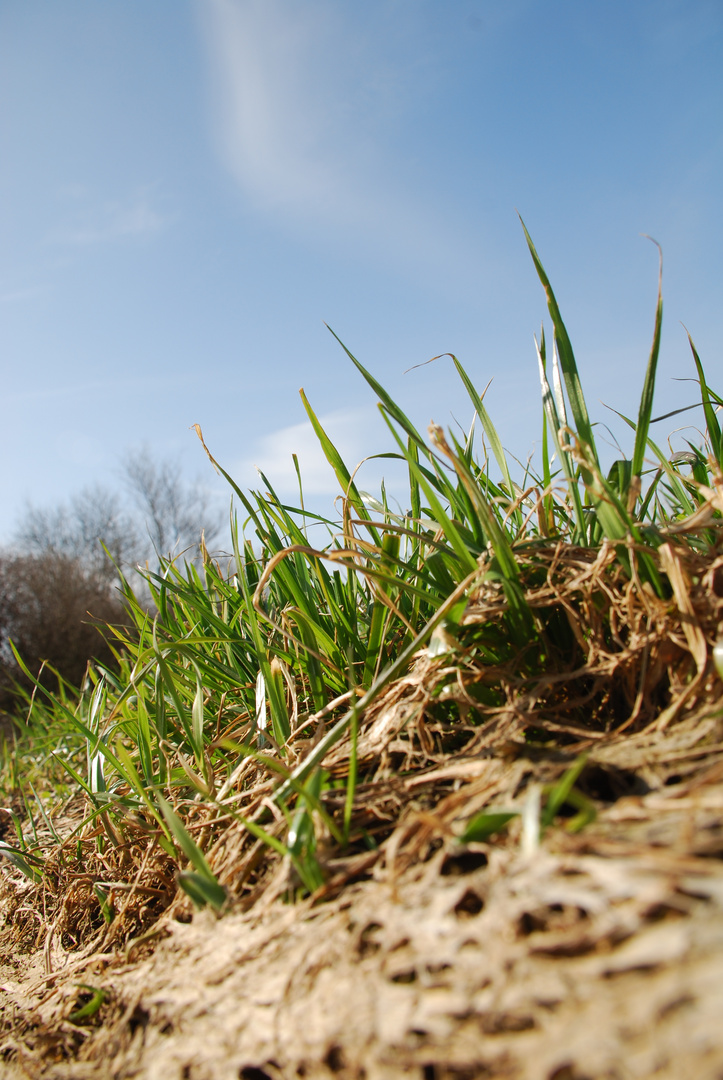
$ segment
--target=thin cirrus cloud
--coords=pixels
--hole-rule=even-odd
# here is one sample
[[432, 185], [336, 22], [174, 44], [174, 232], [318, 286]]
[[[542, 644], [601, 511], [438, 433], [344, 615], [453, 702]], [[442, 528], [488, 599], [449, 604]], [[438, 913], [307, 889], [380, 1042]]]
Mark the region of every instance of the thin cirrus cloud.
[[39, 286], [30, 286], [25, 288], [16, 288], [5, 291], [0, 291], [0, 304], [13, 304], [20, 303], [34, 299], [43, 292], [43, 287]]
[[387, 63], [371, 33], [364, 39], [344, 6], [321, 0], [198, 0], [209, 64], [213, 125], [221, 157], [249, 206], [290, 227], [310, 227], [327, 241], [355, 244], [385, 254], [397, 264], [418, 265], [420, 257], [459, 266], [468, 240], [403, 179], [408, 163], [398, 157], [394, 148], [396, 124], [414, 107], [420, 91], [420, 70], [434, 62], [423, 53], [394, 67]]
[[96, 206], [86, 200], [71, 216], [68, 221], [53, 231], [51, 240], [58, 243], [81, 247], [131, 239], [141, 239], [157, 233], [167, 225], [167, 219], [154, 205], [149, 191], [142, 190], [123, 200], [109, 201]]
[[252, 0], [208, 0], [204, 5], [216, 94], [218, 134], [226, 161], [238, 182], [257, 201], [271, 209], [285, 206], [298, 210], [328, 206], [330, 199], [337, 204], [348, 183], [339, 162], [329, 162], [325, 142], [330, 117], [319, 102], [313, 101], [305, 69], [319, 5], [310, 3], [300, 12], [281, 0], [266, 0], [262, 5]]

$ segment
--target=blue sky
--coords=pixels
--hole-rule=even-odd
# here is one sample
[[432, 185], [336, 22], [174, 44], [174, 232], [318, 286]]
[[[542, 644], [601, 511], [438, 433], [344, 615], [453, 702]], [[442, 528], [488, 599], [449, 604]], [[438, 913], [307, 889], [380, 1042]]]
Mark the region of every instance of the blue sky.
[[[313, 443], [297, 391], [302, 386], [352, 467], [364, 456], [392, 448], [369, 391], [324, 326], [325, 320], [419, 424], [469, 422], [471, 410], [447, 360], [406, 372], [439, 352], [456, 352], [481, 390], [493, 378], [486, 402], [510, 451], [524, 457], [539, 444], [541, 421], [533, 339], [546, 310], [515, 210], [522, 214], [550, 275], [571, 335], [593, 418], [613, 420], [598, 400], [635, 414], [650, 344], [657, 282], [657, 252], [640, 234], [652, 234], [664, 249], [665, 320], [656, 413], [694, 401], [694, 386], [673, 379], [694, 374], [681, 319], [691, 332], [714, 385], [720, 370], [723, 7], [718, 0], [449, 0], [153, 0], [65, 0], [60, 4], [6, 2], [0, 4], [0, 355], [3, 409], [0, 539], [6, 539], [27, 502], [51, 506], [94, 482], [117, 486], [122, 455], [144, 443], [157, 457], [178, 459], [189, 477], [201, 476], [225, 507], [229, 500], [189, 427], [198, 422], [213, 453], [243, 486], [255, 486], [257, 463], [285, 495], [293, 492], [292, 451], [299, 453], [308, 491], [321, 504], [336, 488]], [[362, 486], [375, 488], [380, 467], [368, 466]], [[662, 442], [675, 421], [655, 428]]]

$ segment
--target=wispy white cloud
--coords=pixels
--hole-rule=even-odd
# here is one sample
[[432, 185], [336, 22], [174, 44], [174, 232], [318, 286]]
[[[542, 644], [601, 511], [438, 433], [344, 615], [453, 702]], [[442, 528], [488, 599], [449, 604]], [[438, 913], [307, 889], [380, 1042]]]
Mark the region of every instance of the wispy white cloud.
[[38, 286], [28, 286], [30, 287], [10, 289], [4, 291], [0, 291], [0, 304], [9, 304], [20, 303], [34, 298], [44, 291], [44, 287]]
[[217, 131], [227, 163], [246, 192], [270, 208], [288, 207], [300, 211], [342, 212], [362, 196], [348, 169], [348, 129], [357, 127], [349, 69], [336, 72], [340, 79], [334, 87], [328, 83], [336, 65], [329, 58], [337, 54], [343, 35], [338, 8], [323, 0], [308, 0], [302, 5], [276, 0], [202, 0], [216, 94]]
[[82, 202], [70, 216], [69, 220], [54, 231], [51, 238], [56, 242], [79, 246], [93, 245], [131, 239], [141, 239], [157, 233], [166, 226], [168, 220], [159, 210], [152, 200], [151, 189], [146, 188], [138, 191], [124, 200], [107, 201], [101, 204], [95, 203], [84, 193], [75, 193], [75, 202]]
[[[325, 457], [310, 422], [303, 422], [271, 432], [260, 439], [249, 456], [239, 461], [231, 472], [242, 487], [261, 487], [257, 469], [264, 473], [277, 492], [285, 497], [298, 493], [298, 483], [291, 454], [297, 454], [305, 496], [335, 496], [341, 493], [334, 472]], [[351, 473], [370, 453], [390, 450], [389, 433], [375, 408], [339, 409], [319, 417], [321, 424]], [[401, 467], [388, 459], [365, 461], [354, 479], [360, 488], [377, 495], [380, 481], [383, 475], [392, 493]]]
[[[396, 262], [419, 266], [420, 259], [460, 263], [467, 241], [428, 200], [413, 189], [414, 167], [397, 152], [396, 139], [400, 119], [410, 115], [435, 79], [434, 57], [422, 40], [417, 50], [394, 49], [392, 61], [385, 53], [383, 35], [386, 28], [400, 35], [399, 22], [384, 22], [384, 4], [366, 23], [351, 14], [345, 5], [325, 0], [197, 0], [208, 49], [212, 87], [213, 119], [222, 156], [248, 202], [282, 224], [311, 227], [326, 241], [363, 246]], [[407, 37], [414, 38], [422, 23], [413, 4], [406, 6], [404, 24]]]
[[[138, 387], [127, 376], [123, 375], [117, 378], [70, 381], [62, 381], [52, 382], [49, 377], [39, 381], [36, 384], [20, 390], [5, 389], [4, 402], [8, 405], [21, 405], [25, 403], [56, 399], [71, 398], [77, 401], [82, 398], [112, 397], [115, 402], [138, 395]], [[148, 393], [162, 390], [167, 384], [167, 376], [164, 372], [154, 376], [146, 373], [143, 380], [144, 392]], [[174, 381], [175, 388], [190, 387], [194, 382], [194, 375], [178, 375]], [[27, 383], [21, 382], [24, 387]]]
[[219, 111], [219, 134], [228, 164], [246, 190], [264, 203], [302, 206], [318, 200], [324, 202], [334, 195], [342, 181], [339, 166], [327, 161], [324, 142], [325, 113], [312, 101], [303, 68], [318, 5], [305, 3], [302, 13], [274, 0], [238, 4], [230, 0], [210, 0], [206, 3]]

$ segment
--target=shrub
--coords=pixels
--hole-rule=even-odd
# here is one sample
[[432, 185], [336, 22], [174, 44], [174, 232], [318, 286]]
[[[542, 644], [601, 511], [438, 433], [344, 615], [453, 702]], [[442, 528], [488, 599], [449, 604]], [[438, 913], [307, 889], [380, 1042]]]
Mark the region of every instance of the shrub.
[[50, 667], [74, 686], [81, 686], [90, 658], [105, 664], [113, 664], [113, 654], [100, 628], [106, 623], [125, 622], [124, 608], [117, 591], [110, 586], [106, 576], [87, 568], [80, 560], [57, 552], [47, 551], [41, 554], [7, 554], [0, 557], [0, 703], [7, 710], [14, 697], [16, 685], [28, 687], [30, 682], [20, 669], [13, 651], [13, 646], [33, 675], [42, 671], [41, 680], [48, 687], [57, 681]]

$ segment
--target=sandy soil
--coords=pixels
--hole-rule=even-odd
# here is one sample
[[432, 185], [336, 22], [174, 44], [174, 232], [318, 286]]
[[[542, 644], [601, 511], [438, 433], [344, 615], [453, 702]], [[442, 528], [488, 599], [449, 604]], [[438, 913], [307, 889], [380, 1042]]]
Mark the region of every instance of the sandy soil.
[[[723, 772], [719, 764], [697, 779], [616, 801], [581, 836], [552, 832], [538, 853], [524, 857], [512, 845], [476, 844], [463, 849], [448, 840], [415, 859], [405, 858], [402, 843], [394, 844], [369, 876], [325, 903], [290, 905], [275, 900], [218, 918], [206, 911], [189, 917], [182, 908], [160, 920], [158, 937], [127, 955], [120, 951], [84, 957], [52, 947], [3, 957], [4, 1074], [11, 1079], [274, 1080], [279, 1077], [447, 1080], [496, 1077], [520, 1080], [720, 1080], [723, 1075]], [[68, 1019], [90, 995], [80, 984], [105, 990], [106, 1001], [92, 1019], [73, 1023]]]

